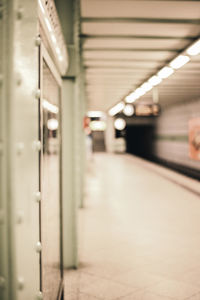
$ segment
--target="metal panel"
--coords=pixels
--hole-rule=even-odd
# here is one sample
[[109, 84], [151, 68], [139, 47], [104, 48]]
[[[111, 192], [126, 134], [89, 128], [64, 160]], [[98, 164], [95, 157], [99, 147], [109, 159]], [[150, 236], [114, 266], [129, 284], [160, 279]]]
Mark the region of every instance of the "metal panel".
[[41, 263], [41, 287], [43, 294], [43, 298], [49, 300], [54, 300], [58, 297], [62, 283], [61, 238], [61, 222], [60, 218], [61, 214], [60, 202], [61, 198], [60, 187], [61, 176], [60, 155], [61, 148], [60, 131], [61, 126], [60, 111], [60, 88], [61, 80], [53, 62], [51, 61], [50, 57], [43, 47], [41, 49], [41, 106], [41, 113], [40, 124], [42, 147], [43, 150], [41, 154], [41, 173], [40, 182], [42, 199], [41, 204], [41, 240], [42, 246]]

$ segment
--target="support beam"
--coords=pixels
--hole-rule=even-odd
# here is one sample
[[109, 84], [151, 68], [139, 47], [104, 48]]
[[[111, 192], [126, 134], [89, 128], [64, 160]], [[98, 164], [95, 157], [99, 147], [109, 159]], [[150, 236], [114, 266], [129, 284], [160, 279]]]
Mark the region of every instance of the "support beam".
[[86, 34], [82, 34], [81, 33], [80, 38], [84, 40], [85, 39], [145, 39], [150, 40], [154, 39], [159, 40], [161, 39], [166, 40], [184, 40], [193, 41], [198, 37], [190, 36], [161, 36], [139, 35], [116, 35], [112, 34], [104, 35], [94, 35]]
[[107, 51], [111, 52], [112, 51], [129, 52], [168, 52], [177, 53], [182, 52], [182, 49], [170, 49], [172, 48], [167, 49], [147, 48], [105, 48], [101, 47], [97, 48], [92, 48], [86, 47], [88, 48], [83, 48], [83, 51]]
[[200, 23], [200, 19], [178, 19], [158, 18], [133, 18], [127, 17], [129, 18], [123, 17], [83, 17], [82, 19], [81, 17], [81, 22], [90, 23], [146, 23], [153, 24], [151, 23], [160, 24], [186, 24], [199, 25]]

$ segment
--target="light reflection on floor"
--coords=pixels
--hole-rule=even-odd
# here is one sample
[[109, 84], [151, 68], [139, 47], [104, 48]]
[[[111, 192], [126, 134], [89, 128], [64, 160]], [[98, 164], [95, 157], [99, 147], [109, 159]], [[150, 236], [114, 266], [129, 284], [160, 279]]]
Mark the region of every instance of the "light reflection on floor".
[[[79, 248], [80, 266], [79, 271], [65, 271], [65, 300], [75, 300], [117, 300], [156, 300], [183, 299], [200, 300], [200, 198], [192, 193], [161, 176], [151, 168], [147, 168], [143, 160], [127, 155], [115, 155], [99, 153], [95, 155], [88, 174], [86, 191], [85, 208], [80, 211], [80, 234]], [[183, 182], [188, 180], [183, 177]]]

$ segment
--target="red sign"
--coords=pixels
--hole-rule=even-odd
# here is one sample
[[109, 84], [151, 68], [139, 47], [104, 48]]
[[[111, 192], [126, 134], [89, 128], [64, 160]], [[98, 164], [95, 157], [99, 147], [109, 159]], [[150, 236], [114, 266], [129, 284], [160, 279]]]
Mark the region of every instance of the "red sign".
[[189, 121], [189, 154], [190, 158], [196, 160], [200, 160], [200, 118], [195, 118]]

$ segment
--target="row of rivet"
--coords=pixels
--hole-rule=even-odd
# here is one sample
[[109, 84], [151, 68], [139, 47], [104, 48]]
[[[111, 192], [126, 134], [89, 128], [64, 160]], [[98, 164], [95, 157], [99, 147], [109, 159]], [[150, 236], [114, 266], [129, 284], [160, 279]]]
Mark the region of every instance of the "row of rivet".
[[[24, 149], [24, 143], [19, 142], [18, 144], [17, 142], [17, 153], [18, 155], [22, 154], [22, 153]], [[33, 148], [36, 152], [41, 150], [41, 142], [39, 141], [34, 141], [33, 144]], [[18, 281], [18, 289], [21, 290], [24, 288], [24, 278], [19, 276]], [[19, 224], [23, 221], [24, 217], [24, 214], [21, 210], [17, 215], [17, 223]], [[5, 278], [1, 276], [0, 277], [0, 289], [5, 288], [6, 284]], [[42, 246], [40, 242], [37, 242], [35, 249], [39, 254], [42, 250]], [[40, 202], [41, 200], [41, 194], [39, 191], [35, 193], [35, 198], [36, 202]], [[3, 224], [5, 220], [4, 215], [4, 213], [1, 209], [0, 214], [0, 224]], [[39, 291], [36, 296], [36, 300], [41, 300], [43, 299], [43, 295], [41, 291]], [[17, 18], [20, 19], [23, 17], [23, 12], [20, 8], [17, 12]], [[36, 46], [40, 46], [41, 42], [41, 38], [38, 36], [35, 40], [35, 44]], [[40, 90], [37, 90], [35, 94], [35, 98], [38, 99], [40, 98], [41, 94]], [[0, 142], [0, 155], [4, 154], [3, 153], [3, 144], [4, 143]], [[20, 74], [17, 78], [17, 84], [20, 85], [21, 83], [21, 79]], [[0, 74], [0, 85], [3, 81], [3, 76], [4, 75]], [[0, 14], [1, 15], [2, 10]]]

